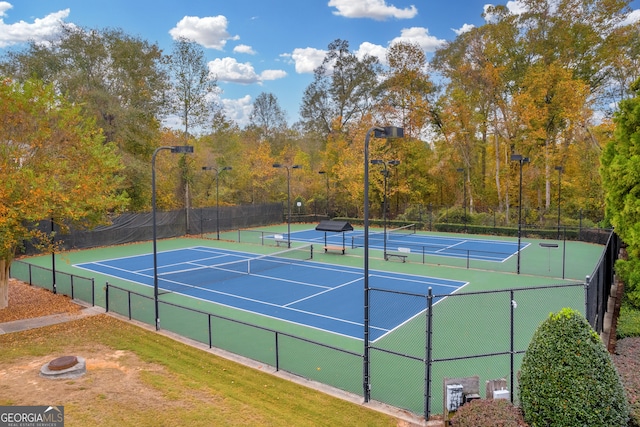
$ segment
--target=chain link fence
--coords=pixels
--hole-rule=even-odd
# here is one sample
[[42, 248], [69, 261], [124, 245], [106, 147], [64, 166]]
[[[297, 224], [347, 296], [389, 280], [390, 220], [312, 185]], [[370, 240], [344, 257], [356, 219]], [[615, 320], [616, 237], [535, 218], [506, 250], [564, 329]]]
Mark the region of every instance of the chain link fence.
[[[422, 415], [427, 419], [431, 414], [443, 412], [445, 403], [444, 381], [450, 378], [477, 377], [482, 381], [505, 380], [512, 400], [517, 403], [517, 374], [524, 353], [537, 326], [551, 313], [569, 306], [583, 313], [596, 332], [601, 332], [606, 304], [613, 278], [613, 268], [621, 241], [611, 232], [602, 256], [592, 275], [583, 283], [448, 294], [410, 294], [375, 288], [370, 289], [370, 326], [387, 331], [363, 348], [362, 342], [326, 332], [326, 339], [308, 339], [301, 326], [298, 333], [283, 332], [272, 319], [261, 319], [258, 315], [251, 323], [233, 317], [233, 310], [225, 308], [227, 314], [189, 308], [177, 301], [160, 301], [161, 328], [192, 339], [257, 361], [281, 370], [349, 392], [363, 396]], [[11, 268], [11, 277], [95, 304], [104, 305], [107, 310], [151, 325], [155, 324], [154, 297], [108, 284], [103, 286], [87, 278], [60, 273], [22, 261], [13, 261]], [[419, 314], [407, 320], [398, 321], [407, 308]], [[368, 365], [368, 382], [363, 379], [364, 365]]]

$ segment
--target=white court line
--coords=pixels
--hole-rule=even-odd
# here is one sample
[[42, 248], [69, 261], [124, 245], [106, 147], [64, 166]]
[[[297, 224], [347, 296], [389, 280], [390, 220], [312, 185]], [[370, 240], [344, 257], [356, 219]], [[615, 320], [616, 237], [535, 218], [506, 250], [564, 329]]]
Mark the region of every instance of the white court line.
[[318, 296], [323, 294], [343, 287], [359, 281], [364, 279], [363, 278], [359, 278], [353, 280], [349, 282], [344, 283], [338, 286], [330, 288], [328, 286], [327, 289], [323, 291], [300, 299], [289, 303], [284, 305], [284, 307], [287, 307], [293, 304], [297, 304], [298, 303]]

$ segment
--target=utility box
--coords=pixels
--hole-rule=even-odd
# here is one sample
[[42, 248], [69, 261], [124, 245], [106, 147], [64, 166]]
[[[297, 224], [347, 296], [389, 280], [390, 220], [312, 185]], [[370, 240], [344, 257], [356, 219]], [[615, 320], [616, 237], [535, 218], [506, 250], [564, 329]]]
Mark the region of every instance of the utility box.
[[471, 402], [473, 400], [475, 400], [480, 399], [480, 395], [476, 393], [468, 393], [464, 395], [464, 404]]
[[443, 379], [443, 415], [445, 420], [449, 420], [452, 415], [465, 403], [464, 399], [465, 395], [474, 394], [479, 394], [479, 376], [472, 376], [470, 377], [446, 378]]
[[494, 390], [493, 393], [493, 398], [496, 399], [510, 399], [510, 394], [509, 390], [505, 389], [500, 389], [502, 390]]
[[446, 386], [446, 405], [447, 411], [452, 412], [456, 411], [463, 403], [463, 386], [460, 384], [452, 384]]

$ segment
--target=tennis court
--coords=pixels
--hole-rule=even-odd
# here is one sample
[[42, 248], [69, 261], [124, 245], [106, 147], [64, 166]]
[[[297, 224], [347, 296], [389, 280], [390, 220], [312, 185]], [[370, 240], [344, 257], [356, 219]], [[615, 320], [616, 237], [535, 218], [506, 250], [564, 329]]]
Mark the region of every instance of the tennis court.
[[[386, 234], [386, 249], [393, 252], [425, 254], [444, 257], [469, 259], [501, 263], [518, 254], [518, 243], [513, 241], [497, 240], [463, 237], [436, 236], [416, 233], [415, 224], [388, 230]], [[355, 248], [364, 246], [364, 233], [361, 229], [342, 233], [331, 233], [309, 229], [291, 232], [291, 241], [315, 243], [336, 246], [343, 246]], [[384, 232], [369, 232], [369, 249], [385, 250]], [[287, 240], [287, 234], [271, 235], [267, 238]], [[525, 241], [521, 241], [520, 246], [521, 252], [531, 244]]]
[[[362, 309], [363, 271], [359, 268], [312, 262], [312, 244], [272, 254], [259, 256], [251, 253], [203, 246], [196, 246], [159, 252], [157, 256], [159, 294], [178, 293], [230, 307], [357, 339], [363, 339]], [[445, 295], [458, 291], [467, 282], [406, 274], [369, 270], [369, 286], [404, 293], [425, 295], [431, 287], [434, 294]], [[152, 287], [154, 286], [154, 266], [152, 253], [76, 264], [76, 267]], [[384, 310], [377, 314], [373, 312], [369, 340], [376, 341], [422, 313], [426, 307], [418, 298], [409, 306], [404, 298], [396, 309], [390, 309], [388, 299], [384, 303]], [[377, 307], [374, 300], [371, 307]]]

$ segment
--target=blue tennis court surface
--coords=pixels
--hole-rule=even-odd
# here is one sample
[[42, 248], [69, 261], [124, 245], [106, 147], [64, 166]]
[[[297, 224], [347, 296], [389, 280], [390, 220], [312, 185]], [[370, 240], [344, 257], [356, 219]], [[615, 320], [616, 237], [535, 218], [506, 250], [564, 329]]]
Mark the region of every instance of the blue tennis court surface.
[[[160, 293], [175, 292], [227, 306], [359, 339], [363, 339], [363, 285], [364, 277], [362, 269], [321, 263], [304, 260], [266, 256], [258, 257], [254, 254], [200, 246], [157, 253], [158, 267], [158, 285]], [[425, 298], [394, 298], [394, 294], [375, 292], [373, 298], [384, 298], [384, 302], [371, 300], [371, 307], [383, 307], [383, 311], [370, 314], [370, 340], [378, 339], [424, 311]], [[426, 295], [430, 286], [435, 294], [450, 294], [464, 286], [465, 282], [413, 275], [369, 270], [369, 287], [391, 290], [411, 294]], [[153, 287], [153, 254], [141, 255], [77, 264], [77, 267]]]
[[[390, 230], [387, 235], [387, 251], [394, 251], [409, 252], [428, 255], [479, 260], [494, 262], [503, 262], [518, 253], [518, 243], [510, 241], [426, 235], [413, 232], [409, 229], [403, 230]], [[364, 233], [358, 230], [342, 233], [326, 232], [310, 229], [291, 233], [291, 241], [295, 241], [322, 244], [326, 241], [328, 245], [352, 247], [362, 247], [364, 243]], [[370, 249], [384, 250], [384, 236], [382, 232], [369, 232], [369, 245]], [[524, 249], [530, 244], [522, 241], [520, 245], [520, 250]], [[278, 236], [286, 240], [287, 234]]]

